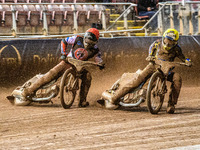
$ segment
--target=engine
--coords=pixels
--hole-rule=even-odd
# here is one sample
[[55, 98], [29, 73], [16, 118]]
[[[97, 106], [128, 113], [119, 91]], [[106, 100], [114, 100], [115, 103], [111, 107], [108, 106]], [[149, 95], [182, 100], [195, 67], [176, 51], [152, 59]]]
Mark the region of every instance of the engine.
[[56, 97], [58, 95], [59, 91], [59, 87], [56, 85], [55, 85], [48, 87], [39, 89], [38, 91], [37, 89], [36, 96], [38, 98], [42, 98], [51, 96], [52, 94], [56, 95], [53, 97]]
[[142, 89], [144, 88], [137, 90], [133, 92], [131, 92], [125, 95], [123, 99], [123, 102], [126, 103], [136, 103], [140, 98], [141, 100], [141, 98], [145, 100], [146, 98], [146, 89]]

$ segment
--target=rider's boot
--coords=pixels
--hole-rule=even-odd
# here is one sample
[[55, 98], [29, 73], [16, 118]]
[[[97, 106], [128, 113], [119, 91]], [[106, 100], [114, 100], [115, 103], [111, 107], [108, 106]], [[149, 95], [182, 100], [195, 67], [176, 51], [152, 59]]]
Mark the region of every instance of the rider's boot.
[[89, 105], [89, 101], [88, 103], [85, 99], [84, 101], [78, 104], [78, 107], [88, 107]]
[[[104, 101], [105, 102], [101, 104], [100, 102], [100, 104], [106, 108], [106, 109], [110, 109], [113, 110], [118, 108], [119, 107], [118, 103], [119, 103], [115, 96], [116, 94], [116, 91], [109, 89], [111, 90], [107, 90], [102, 93], [102, 98]], [[118, 95], [119, 93], [120, 92], [117, 93]]]
[[26, 97], [32, 94], [39, 88], [43, 85], [51, 81], [56, 78], [59, 74], [61, 72], [68, 68], [69, 68], [69, 64], [68, 66], [64, 61], [61, 61], [60, 63], [53, 68], [43, 76], [36, 81], [37, 82], [32, 83], [29, 87], [25, 88], [23, 92], [22, 91], [22, 96]]
[[137, 87], [143, 82], [145, 81], [148, 76], [152, 74], [155, 68], [153, 64], [149, 63], [149, 65], [140, 72], [138, 73], [137, 74], [134, 79], [133, 79], [123, 87], [123, 86], [120, 87], [112, 93], [104, 92], [103, 94], [103, 98], [104, 96], [106, 100], [105, 103], [105, 107], [108, 109], [115, 109], [120, 106], [117, 104], [119, 103], [118, 100], [126, 94], [132, 89], [136, 88]]
[[167, 113], [172, 114], [174, 114], [175, 110], [175, 105], [173, 104], [168, 103], [167, 109]]
[[120, 105], [113, 104], [112, 101], [106, 99], [105, 102], [105, 107], [106, 109], [110, 109], [113, 110], [118, 108], [119, 106]]
[[22, 96], [26, 98], [32, 94], [28, 91], [29, 90], [25, 88], [21, 94]]
[[113, 98], [113, 95], [115, 95], [115, 91], [111, 90], [107, 90], [102, 93], [102, 98], [104, 101], [105, 102], [99, 101], [97, 101], [99, 104], [103, 106], [107, 109], [112, 109], [113, 110], [118, 108], [119, 106], [118, 104], [117, 106], [117, 101], [115, 101], [111, 98]]
[[78, 106], [79, 107], [85, 107], [89, 106], [89, 102], [86, 101], [86, 98], [89, 91], [90, 85], [91, 87], [91, 82], [92, 78], [90, 73], [86, 70], [85, 69], [82, 73], [81, 80], [82, 78], [80, 93], [79, 97], [80, 99]]

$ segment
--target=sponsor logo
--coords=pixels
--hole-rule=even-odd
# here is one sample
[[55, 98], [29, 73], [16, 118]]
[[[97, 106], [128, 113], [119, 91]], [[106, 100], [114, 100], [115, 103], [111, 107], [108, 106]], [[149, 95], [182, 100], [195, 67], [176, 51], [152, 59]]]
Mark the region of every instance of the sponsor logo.
[[20, 54], [18, 50], [15, 46], [11, 45], [12, 49], [11, 50], [15, 51], [15, 53], [16, 53], [14, 57], [8, 56], [8, 52], [7, 54], [5, 53], [7, 57], [6, 57], [2, 54], [5, 54], [2, 52], [9, 50], [11, 49], [9, 48], [11, 46], [6, 45], [0, 49], [0, 63], [3, 65], [10, 65], [8, 66], [13, 65], [20, 66], [22, 62]]
[[[22, 65], [22, 59], [20, 55], [19, 50], [13, 45], [7, 45], [3, 46], [0, 50], [0, 62], [1, 66], [17, 66], [15, 67]], [[52, 54], [47, 54], [47, 56], [46, 57], [42, 57], [38, 55], [33, 55], [33, 63], [39, 65], [43, 64], [56, 63], [59, 61], [59, 58], [53, 56], [55, 55]]]
[[41, 57], [38, 55], [34, 55], [33, 58], [33, 63], [36, 64], [40, 65], [41, 63], [41, 65], [44, 64], [55, 63], [59, 62], [59, 58], [53, 56], [53, 54], [47, 54], [47, 57]]
[[85, 49], [81, 48], [78, 48], [74, 53], [75, 58], [81, 60], [86, 60], [88, 57], [88, 53]]
[[66, 40], [68, 44], [73, 44], [75, 42], [76, 36], [72, 36], [74, 37], [68, 37]]

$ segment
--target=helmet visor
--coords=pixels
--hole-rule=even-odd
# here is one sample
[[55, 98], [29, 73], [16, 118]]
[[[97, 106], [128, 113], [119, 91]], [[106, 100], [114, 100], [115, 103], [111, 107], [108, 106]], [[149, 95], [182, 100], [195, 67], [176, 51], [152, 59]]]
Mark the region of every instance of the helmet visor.
[[90, 48], [95, 46], [97, 42], [98, 41], [94, 41], [89, 38], [90, 37], [85, 37], [84, 40], [84, 44], [85, 48]]
[[90, 32], [86, 32], [84, 36], [84, 39], [88, 38], [89, 39], [93, 41], [97, 41], [97, 40], [96, 36], [92, 33]]
[[176, 41], [171, 40], [167, 38], [164, 38], [163, 43], [164, 48], [167, 50], [168, 50], [174, 47], [177, 43]]

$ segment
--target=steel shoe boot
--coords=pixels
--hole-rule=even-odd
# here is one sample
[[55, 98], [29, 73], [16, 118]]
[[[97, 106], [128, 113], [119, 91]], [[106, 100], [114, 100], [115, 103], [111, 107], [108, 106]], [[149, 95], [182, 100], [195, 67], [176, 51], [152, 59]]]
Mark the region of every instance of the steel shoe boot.
[[170, 104], [168, 104], [167, 109], [167, 113], [172, 114], [174, 114], [175, 110], [175, 106]]
[[83, 102], [78, 104], [78, 107], [88, 107], [89, 106], [89, 102], [85, 101], [83, 101]]
[[24, 98], [26, 98], [31, 95], [29, 91], [25, 88], [21, 94]]
[[105, 108], [107, 109], [109, 109], [113, 110], [118, 108], [119, 106], [120, 105], [116, 105], [112, 103], [108, 100], [105, 100]]

